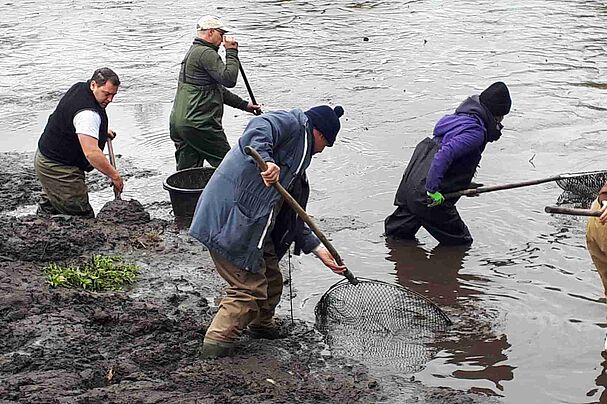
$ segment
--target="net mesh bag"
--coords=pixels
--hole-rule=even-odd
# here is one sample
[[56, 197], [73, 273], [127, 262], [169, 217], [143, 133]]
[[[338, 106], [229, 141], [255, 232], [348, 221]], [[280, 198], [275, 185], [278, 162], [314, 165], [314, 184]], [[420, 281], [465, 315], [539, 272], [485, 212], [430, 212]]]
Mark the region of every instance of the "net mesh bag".
[[556, 202], [557, 206], [563, 206], [575, 208], [582, 208], [587, 209], [591, 207], [592, 202], [597, 195], [590, 196], [582, 195], [566, 191], [564, 191], [558, 198]]
[[379, 366], [388, 366], [411, 372], [419, 370], [431, 357], [429, 346], [437, 332], [444, 331], [453, 323], [440, 308], [422, 295], [401, 286], [379, 281], [357, 278], [360, 282], [356, 285], [352, 285], [345, 279], [332, 286], [322, 297], [315, 308], [316, 326], [325, 336], [325, 340], [334, 352], [362, 360], [369, 364]]
[[559, 187], [565, 191], [564, 193], [565, 197], [575, 202], [582, 202], [594, 200], [602, 186], [607, 182], [607, 171], [595, 171], [591, 172], [577, 174], [557, 180], [556, 182]]
[[423, 367], [433, 356], [434, 350], [431, 346], [434, 336], [425, 329], [411, 330], [404, 334], [400, 333], [396, 334], [362, 332], [347, 324], [338, 323], [331, 325], [326, 331], [325, 342], [330, 346], [332, 354], [342, 357], [349, 357], [378, 368], [397, 369], [404, 372], [411, 373], [420, 371]]

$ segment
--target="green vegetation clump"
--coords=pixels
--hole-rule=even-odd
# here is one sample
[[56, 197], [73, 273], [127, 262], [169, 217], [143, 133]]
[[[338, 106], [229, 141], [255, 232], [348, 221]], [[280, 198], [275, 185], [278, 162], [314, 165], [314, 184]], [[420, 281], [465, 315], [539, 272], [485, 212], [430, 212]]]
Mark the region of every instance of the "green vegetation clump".
[[124, 263], [122, 257], [116, 256], [112, 256], [94, 255], [91, 259], [82, 265], [78, 265], [60, 266], [55, 263], [51, 263], [43, 269], [47, 276], [47, 282], [54, 287], [80, 288], [89, 291], [104, 291], [111, 290], [120, 292], [125, 284], [129, 284], [135, 281], [139, 272], [139, 268], [137, 265]]

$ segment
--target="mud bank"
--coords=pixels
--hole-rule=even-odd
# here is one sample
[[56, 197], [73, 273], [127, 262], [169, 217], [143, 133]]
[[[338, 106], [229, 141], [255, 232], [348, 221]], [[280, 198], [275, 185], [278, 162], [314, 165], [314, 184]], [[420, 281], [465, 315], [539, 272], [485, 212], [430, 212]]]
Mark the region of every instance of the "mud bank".
[[[0, 154], [0, 200], [3, 202], [0, 206], [0, 212], [5, 212], [13, 210], [20, 206], [36, 204], [41, 193], [41, 187], [36, 177], [34, 166], [34, 153], [26, 153], [6, 152]], [[130, 160], [119, 155], [115, 156], [123, 179], [147, 177], [158, 174], [151, 170], [137, 168]], [[86, 181], [90, 192], [98, 191], [110, 186], [109, 179], [95, 170], [87, 174]]]
[[1, 372], [0, 397], [17, 402], [114, 402], [118, 403], [203, 402], [310, 402], [333, 401], [335, 396], [347, 401], [371, 402], [376, 383], [369, 381], [365, 371], [351, 366], [339, 369], [324, 362], [317, 353], [321, 347], [318, 336], [312, 333], [270, 344], [247, 340], [234, 358], [199, 362], [196, 352], [211, 312], [205, 298], [199, 298], [197, 307], [178, 309], [181, 297], [175, 293], [160, 301], [148, 301], [114, 293], [96, 294], [65, 290], [49, 290], [34, 264], [0, 265], [1, 296], [0, 311], [0, 337], [4, 341], [0, 363]]
[[[234, 357], [203, 361], [197, 358], [197, 349], [215, 309], [214, 301], [222, 294], [223, 282], [216, 274], [207, 251], [172, 222], [150, 218], [136, 201], [112, 201], [105, 206], [96, 220], [59, 216], [47, 218], [32, 216], [14, 217], [0, 216], [0, 374], [0, 403], [314, 403], [389, 402], [468, 403], [487, 402], [487, 397], [448, 389], [426, 387], [408, 378], [395, 376], [388, 380], [377, 380], [362, 364], [332, 356], [323, 341], [323, 337], [309, 323], [281, 321], [291, 334], [287, 338], [273, 341], [244, 338]], [[82, 260], [99, 253], [120, 255], [142, 268], [139, 280], [126, 292], [96, 293], [49, 287], [40, 268], [50, 262], [64, 263]], [[11, 201], [17, 206], [23, 202]]]
[[[378, 399], [378, 386], [361, 366], [342, 366], [322, 358], [323, 338], [308, 326], [300, 323], [293, 331], [292, 337], [278, 341], [244, 340], [235, 357], [202, 362], [197, 359], [197, 348], [213, 312], [205, 296], [217, 295], [221, 285], [216, 281], [174, 279], [171, 289], [160, 286], [171, 281], [169, 262], [205, 252], [194, 244], [179, 245], [185, 235], [161, 221], [149, 221], [144, 224], [113, 224], [110, 230], [106, 221], [63, 217], [41, 218], [29, 216], [16, 219], [3, 217], [1, 233], [5, 236], [0, 243], [2, 262], [0, 266], [0, 339], [4, 342], [0, 358], [0, 397], [13, 402], [115, 402], [119, 403], [202, 402], [330, 402], [334, 400], [372, 402]], [[166, 270], [169, 278], [144, 275], [142, 284], [125, 293], [92, 293], [74, 290], [49, 288], [40, 269], [48, 261], [68, 262], [98, 252], [119, 253], [138, 263], [150, 272], [154, 272], [154, 256], [164, 251], [170, 260], [159, 260], [161, 270]], [[155, 231], [155, 240], [140, 237]], [[199, 259], [199, 263], [206, 267], [209, 259]], [[206, 275], [212, 277], [214, 273], [207, 268]]]

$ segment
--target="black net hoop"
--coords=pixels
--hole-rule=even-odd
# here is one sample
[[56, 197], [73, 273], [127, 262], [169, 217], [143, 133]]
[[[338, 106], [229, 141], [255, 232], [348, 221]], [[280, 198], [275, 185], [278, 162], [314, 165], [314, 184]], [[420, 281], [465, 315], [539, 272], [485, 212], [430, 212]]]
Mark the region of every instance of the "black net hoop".
[[337, 322], [355, 325], [360, 331], [375, 332], [398, 333], [411, 328], [422, 328], [432, 330], [442, 330], [452, 324], [448, 316], [436, 305], [424, 296], [402, 286], [381, 281], [358, 278], [359, 282], [356, 286], [344, 279], [331, 286], [321, 298], [315, 308], [316, 324], [320, 331], [332, 323]]
[[452, 323], [448, 316], [437, 306], [427, 298], [405, 287], [380, 281], [358, 278], [359, 284], [353, 285], [344, 279], [333, 285], [321, 298], [315, 308], [316, 328], [325, 335], [325, 341], [335, 353], [364, 361], [367, 365], [383, 368], [387, 367], [400, 369], [405, 372], [418, 372], [432, 356], [432, 343], [437, 332], [445, 331]]

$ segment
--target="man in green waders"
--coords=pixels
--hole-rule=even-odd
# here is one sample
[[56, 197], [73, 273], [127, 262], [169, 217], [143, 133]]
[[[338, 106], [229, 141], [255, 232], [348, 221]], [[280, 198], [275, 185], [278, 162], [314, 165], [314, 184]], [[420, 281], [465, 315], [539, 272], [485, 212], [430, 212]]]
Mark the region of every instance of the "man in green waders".
[[[176, 149], [175, 156], [178, 170], [202, 166], [205, 160], [215, 168], [219, 165], [230, 148], [222, 126], [222, 118], [225, 104], [252, 113], [260, 111], [260, 106], [244, 100], [226, 89], [236, 86], [239, 69], [238, 44], [233, 37], [224, 36], [228, 29], [218, 17], [204, 16], [197, 22], [197, 35], [181, 64], [178, 86], [170, 119], [170, 135], [175, 144]], [[219, 47], [223, 42], [226, 52], [224, 63], [218, 53]]]

